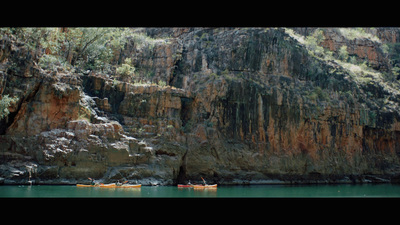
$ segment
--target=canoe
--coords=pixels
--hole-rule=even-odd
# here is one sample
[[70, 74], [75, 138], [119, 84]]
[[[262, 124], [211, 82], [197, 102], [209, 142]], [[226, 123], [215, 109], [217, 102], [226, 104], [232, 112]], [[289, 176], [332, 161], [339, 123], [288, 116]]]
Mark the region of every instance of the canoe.
[[76, 184], [77, 187], [99, 187], [99, 184], [91, 185], [80, 184]]
[[197, 189], [212, 188], [217, 188], [217, 184], [213, 184], [215, 185], [193, 185], [193, 187]]
[[140, 188], [141, 186], [141, 184], [133, 185], [126, 184], [119, 186], [118, 186], [115, 184], [103, 184], [105, 185], [100, 185], [101, 188]]
[[133, 185], [129, 184], [124, 184], [120, 186], [118, 186], [114, 183], [110, 184], [103, 184], [99, 186], [102, 188], [140, 188], [141, 186], [141, 184], [137, 184]]
[[194, 186], [190, 184], [187, 185], [181, 184], [176, 185], [179, 187], [177, 188], [190, 188]]
[[110, 183], [112, 184], [100, 184], [100, 187], [106, 188], [109, 187], [111, 188], [112, 186], [112, 188], [116, 186], [116, 184], [114, 183]]
[[141, 188], [141, 184], [132, 185], [128, 184], [125, 184], [121, 186], [116, 186], [116, 188]]

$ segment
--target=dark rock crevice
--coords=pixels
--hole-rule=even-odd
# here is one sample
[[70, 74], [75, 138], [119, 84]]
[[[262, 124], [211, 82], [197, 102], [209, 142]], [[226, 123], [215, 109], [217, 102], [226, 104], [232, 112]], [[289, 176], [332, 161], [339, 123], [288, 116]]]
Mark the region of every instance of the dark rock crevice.
[[27, 103], [28, 104], [34, 99], [40, 88], [43, 82], [43, 79], [38, 83], [36, 85], [30, 93], [30, 94], [26, 96], [23, 100], [19, 101], [17, 108], [18, 109], [13, 112], [11, 112], [8, 116], [8, 118], [1, 121], [1, 123], [4, 123], [4, 126], [1, 126], [0, 129], [0, 135], [4, 135], [9, 127], [14, 123], [14, 120], [15, 118], [18, 114], [21, 109], [23, 103]]

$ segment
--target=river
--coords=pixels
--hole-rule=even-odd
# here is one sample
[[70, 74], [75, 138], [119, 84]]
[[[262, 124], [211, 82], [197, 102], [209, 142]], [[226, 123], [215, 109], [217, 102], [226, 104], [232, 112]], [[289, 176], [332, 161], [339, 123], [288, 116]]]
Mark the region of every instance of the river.
[[0, 197], [3, 198], [82, 198], [121, 198], [154, 198], [191, 198], [189, 197], [201, 198], [205, 197], [210, 198], [243, 198], [261, 198], [268, 197], [291, 198], [302, 197], [311, 198], [316, 197], [333, 198], [360, 197], [358, 198], [369, 197], [400, 197], [400, 185], [388, 184], [339, 184], [337, 185], [249, 185], [243, 186], [239, 185], [233, 186], [220, 186], [216, 189], [196, 190], [192, 188], [178, 188], [175, 186], [142, 186], [141, 188], [121, 189], [113, 189], [94, 187], [78, 187], [70, 185], [35, 185], [31, 186], [23, 185], [4, 185], [0, 186]]

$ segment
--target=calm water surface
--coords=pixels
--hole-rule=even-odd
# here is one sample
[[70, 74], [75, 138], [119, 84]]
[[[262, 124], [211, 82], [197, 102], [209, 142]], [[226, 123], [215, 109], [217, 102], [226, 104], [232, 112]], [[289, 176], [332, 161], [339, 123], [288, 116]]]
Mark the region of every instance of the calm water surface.
[[150, 198], [155, 197], [160, 198], [164, 197], [173, 198], [198, 197], [196, 198], [206, 197], [210, 198], [219, 197], [231, 197], [238, 198], [243, 197], [247, 198], [260, 197], [334, 197], [400, 197], [400, 185], [386, 184], [368, 184], [358, 185], [342, 184], [340, 185], [259, 185], [237, 186], [220, 186], [215, 190], [210, 189], [202, 190], [195, 190], [192, 188], [178, 188], [175, 186], [159, 186], [155, 187], [149, 186], [142, 186], [141, 188], [123, 189], [108, 189], [96, 187], [85, 187], [50, 185], [24, 186], [22, 185], [4, 185], [0, 186], [0, 197], [5, 198], [11, 197], [16, 198], [67, 198], [71, 197], [78, 198], [82, 197], [89, 198], [93, 197], [112, 198], [125, 197], [123, 198], [137, 197], [143, 197]]

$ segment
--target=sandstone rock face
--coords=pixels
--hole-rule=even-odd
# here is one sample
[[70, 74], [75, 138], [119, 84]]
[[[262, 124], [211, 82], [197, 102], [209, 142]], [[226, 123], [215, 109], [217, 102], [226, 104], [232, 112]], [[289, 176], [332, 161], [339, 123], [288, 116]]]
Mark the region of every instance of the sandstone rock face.
[[[197, 181], [202, 177], [209, 181], [225, 184], [240, 183], [291, 182], [355, 182], [365, 180], [365, 175], [381, 177], [377, 181], [388, 181], [399, 174], [400, 135], [399, 94], [397, 80], [390, 86], [380, 80], [361, 82], [337, 64], [316, 58], [283, 29], [179, 28], [145, 28], [146, 33], [152, 37], [169, 37], [168, 41], [158, 41], [152, 49], [136, 49], [132, 43], [119, 56], [132, 58], [139, 76], [152, 74], [152, 84], [117, 82], [107, 75], [91, 74], [51, 74], [36, 71], [30, 78], [7, 73], [8, 83], [4, 91], [21, 97], [6, 120], [1, 121], [5, 128], [0, 136], [1, 162], [0, 175], [7, 183], [27, 181], [28, 177], [27, 168], [35, 165], [38, 170], [31, 176], [39, 183], [70, 183], [83, 182], [91, 177], [108, 182], [123, 178], [146, 185], [151, 183], [174, 184], [188, 180]], [[321, 45], [335, 53], [345, 43], [350, 54], [369, 61], [377, 71], [390, 71], [391, 65], [382, 49], [382, 44], [367, 40], [347, 41], [333, 28], [324, 30], [325, 38]], [[389, 30], [377, 29], [383, 41], [397, 41]], [[10, 50], [4, 49], [0, 56], [12, 59]], [[157, 81], [164, 81], [168, 85], [157, 85]], [[298, 32], [311, 32], [299, 27]]]
[[80, 94], [78, 81], [73, 81], [77, 79], [75, 76], [67, 75], [60, 75], [59, 79], [50, 80], [45, 83], [42, 82], [38, 84], [32, 92], [29, 101], [22, 102], [14, 121], [9, 127], [7, 133], [13, 135], [22, 135], [26, 136], [35, 135], [44, 130], [53, 129], [65, 126], [68, 121], [78, 118], [79, 108], [79, 104]]

